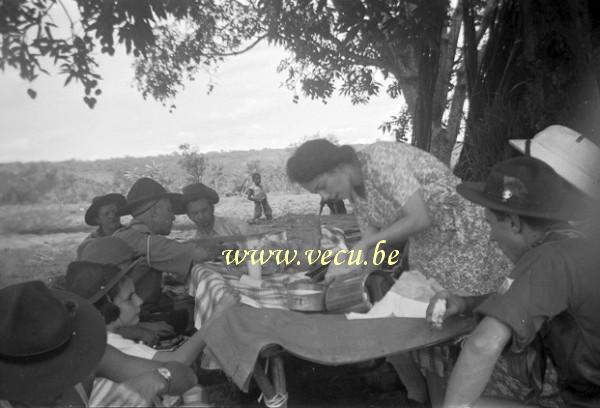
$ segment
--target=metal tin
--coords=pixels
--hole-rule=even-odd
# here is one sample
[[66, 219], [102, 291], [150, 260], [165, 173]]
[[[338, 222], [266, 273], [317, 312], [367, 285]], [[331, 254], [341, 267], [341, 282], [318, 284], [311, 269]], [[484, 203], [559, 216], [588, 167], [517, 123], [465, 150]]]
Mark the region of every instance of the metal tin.
[[324, 301], [325, 286], [323, 284], [304, 281], [290, 283], [288, 286], [288, 306], [290, 310], [306, 312], [320, 312], [325, 310]]

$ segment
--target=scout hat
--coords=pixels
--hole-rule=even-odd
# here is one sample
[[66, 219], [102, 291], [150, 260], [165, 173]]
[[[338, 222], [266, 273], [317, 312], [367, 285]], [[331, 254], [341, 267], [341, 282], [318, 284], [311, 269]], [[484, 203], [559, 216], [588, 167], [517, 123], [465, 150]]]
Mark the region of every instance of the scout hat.
[[97, 196], [93, 198], [91, 206], [87, 210], [84, 218], [87, 225], [94, 226], [98, 225], [96, 218], [97, 218], [99, 209], [103, 206], [112, 203], [116, 204], [118, 213], [126, 204], [126, 199], [122, 194], [116, 193], [111, 193], [101, 196]]
[[183, 214], [185, 211], [181, 203], [182, 195], [175, 193], [169, 193], [163, 186], [153, 179], [146, 177], [142, 177], [135, 182], [127, 194], [127, 202], [120, 213], [120, 215], [138, 215], [131, 212], [142, 204], [166, 198], [170, 200], [175, 214]]
[[570, 128], [558, 125], [552, 125], [536, 134], [532, 139], [517, 139], [509, 140], [510, 145], [525, 154], [543, 161], [549, 165], [562, 177], [568, 182], [592, 198], [600, 198], [600, 148], [588, 139]]
[[40, 405], [52, 403], [61, 392], [83, 380], [92, 373], [103, 355], [106, 345], [106, 328], [102, 316], [89, 302], [74, 294], [47, 288], [41, 281], [30, 281], [9, 286], [0, 290], [0, 400], [6, 400]]
[[530, 157], [524, 156], [506, 160], [494, 165], [491, 170], [486, 182], [463, 182], [457, 186], [457, 192], [467, 199], [482, 206], [495, 210], [544, 219], [569, 221], [584, 215], [580, 213], [576, 216], [576, 212], [570, 205], [569, 197], [564, 183], [558, 174], [548, 165], [540, 160]]
[[134, 268], [143, 257], [138, 257], [134, 250], [124, 241], [118, 237], [110, 236], [92, 240], [81, 251], [78, 257], [78, 261], [71, 262], [68, 266], [65, 278], [67, 290], [71, 291], [85, 298], [94, 303], [100, 299], [107, 293], [127, 274]]
[[217, 192], [213, 189], [207, 186], [202, 183], [195, 183], [185, 186], [182, 190], [183, 196], [182, 203], [185, 208], [190, 202], [196, 201], [202, 199], [207, 199], [210, 204], [214, 205], [219, 202], [219, 196]]
[[91, 303], [95, 303], [110, 291], [132, 268], [120, 268], [115, 265], [104, 264], [86, 261], [75, 261], [68, 264], [65, 280], [67, 290], [76, 294], [86, 299]]

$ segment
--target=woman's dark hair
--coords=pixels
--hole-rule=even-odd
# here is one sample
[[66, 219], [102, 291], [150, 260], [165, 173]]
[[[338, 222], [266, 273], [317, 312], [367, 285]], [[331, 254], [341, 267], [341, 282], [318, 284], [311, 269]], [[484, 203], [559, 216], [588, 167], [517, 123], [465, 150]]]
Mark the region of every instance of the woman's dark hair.
[[296, 182], [308, 182], [322, 174], [332, 170], [340, 164], [353, 162], [357, 160], [356, 152], [351, 146], [347, 145], [338, 146], [325, 139], [315, 139], [303, 143], [287, 161], [287, 174], [291, 181]]
[[105, 320], [105, 324], [108, 324], [118, 319], [120, 315], [120, 311], [119, 307], [115, 305], [111, 300], [118, 295], [120, 288], [120, 282], [109, 290], [102, 298], [97, 301], [94, 305], [99, 311]]

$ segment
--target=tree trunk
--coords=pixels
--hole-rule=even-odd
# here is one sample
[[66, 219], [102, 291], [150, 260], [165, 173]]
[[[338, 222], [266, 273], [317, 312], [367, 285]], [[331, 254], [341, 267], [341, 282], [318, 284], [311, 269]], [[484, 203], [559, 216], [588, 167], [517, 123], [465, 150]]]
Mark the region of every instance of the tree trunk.
[[434, 111], [433, 111], [435, 88], [439, 71], [440, 51], [443, 28], [446, 16], [446, 8], [448, 4], [447, 0], [438, 0], [431, 4], [427, 34], [422, 41], [420, 53], [419, 70], [418, 90], [415, 115], [413, 117], [413, 145], [430, 152], [431, 146], [432, 125], [434, 117]]
[[431, 141], [431, 147], [430, 152], [443, 162], [450, 166], [452, 152], [456, 139], [456, 132], [453, 140], [451, 136], [453, 134], [444, 129], [442, 122], [443, 114], [447, 105], [448, 94], [460, 30], [462, 19], [462, 7], [459, 2], [453, 13], [448, 30], [445, 30], [442, 36], [442, 43], [440, 51], [440, 66], [434, 91], [433, 102]]
[[[562, 124], [591, 135], [598, 127], [600, 116], [598, 109], [600, 100], [596, 72], [591, 64], [592, 58], [587, 0], [534, 0], [523, 2], [515, 0], [502, 1], [498, 17], [490, 30], [489, 40], [482, 58], [481, 65], [474, 76], [467, 75], [470, 108], [463, 151], [455, 172], [460, 177], [468, 179], [485, 179], [491, 165], [515, 153], [508, 148], [507, 140], [511, 138], [530, 138], [537, 132], [552, 124]], [[473, 47], [467, 49], [471, 54], [467, 60], [473, 62]]]

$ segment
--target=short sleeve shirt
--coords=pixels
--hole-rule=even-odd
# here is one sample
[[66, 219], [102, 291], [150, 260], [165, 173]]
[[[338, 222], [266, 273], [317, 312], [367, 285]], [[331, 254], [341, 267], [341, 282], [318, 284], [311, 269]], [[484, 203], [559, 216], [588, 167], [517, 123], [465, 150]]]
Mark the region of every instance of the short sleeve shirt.
[[215, 216], [212, 230], [208, 233], [199, 229], [196, 232], [195, 238], [198, 239], [213, 236], [245, 235], [249, 234], [249, 229], [245, 221], [232, 218], [223, 217]]
[[116, 231], [112, 234], [122, 239], [135, 250], [137, 256], [145, 256], [148, 266], [159, 271], [173, 273], [184, 276], [189, 272], [193, 258], [194, 244], [190, 243], [180, 242], [161, 235], [153, 234], [144, 223], [133, 221], [128, 225]]
[[512, 332], [511, 352], [522, 352], [533, 340], [537, 333], [541, 334], [544, 343], [551, 353], [556, 366], [562, 388], [573, 388], [576, 392], [595, 390], [600, 397], [600, 275], [598, 257], [593, 254], [585, 240], [577, 238], [568, 238], [545, 243], [530, 250], [521, 257], [499, 292], [489, 297], [475, 311], [480, 314], [494, 317], [511, 328]]

